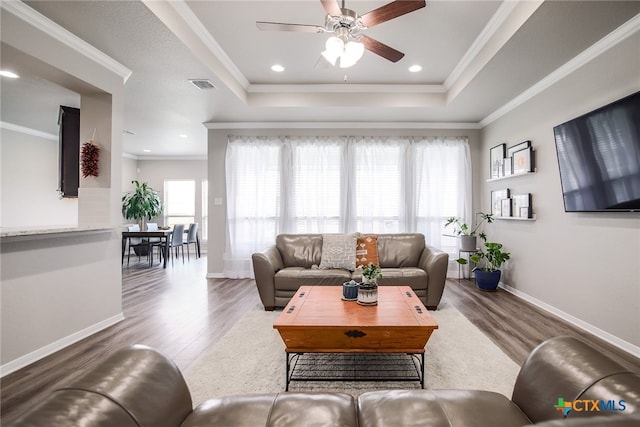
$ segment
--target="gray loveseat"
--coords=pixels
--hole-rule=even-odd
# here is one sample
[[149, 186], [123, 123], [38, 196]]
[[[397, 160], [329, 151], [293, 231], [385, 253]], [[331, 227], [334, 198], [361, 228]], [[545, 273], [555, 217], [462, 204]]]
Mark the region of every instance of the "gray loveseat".
[[[229, 396], [210, 399], [193, 408], [190, 392], [181, 373], [172, 361], [157, 351], [143, 346], [130, 346], [116, 352], [69, 384], [64, 384], [26, 413], [8, 424], [12, 427], [67, 427], [71, 426], [112, 427], [203, 427], [208, 426], [231, 427], [441, 427], [519, 427], [532, 424], [542, 427], [634, 427], [640, 425], [640, 375], [626, 370], [622, 366], [575, 338], [559, 337], [544, 342], [531, 353], [518, 374], [511, 400], [500, 394], [479, 390], [395, 390], [366, 392], [355, 398], [348, 394], [328, 392], [291, 392]], [[575, 409], [565, 415], [556, 409], [559, 397], [575, 405]], [[605, 402], [601, 410], [593, 410], [591, 402]]]
[[[338, 285], [351, 280], [361, 281], [359, 270], [351, 271], [344, 269], [323, 269], [317, 268], [321, 263], [323, 243], [323, 234], [282, 234], [277, 236], [275, 245], [252, 255], [256, 285], [265, 310], [272, 310], [276, 307], [284, 307], [301, 285]], [[400, 233], [396, 234], [377, 234], [377, 244], [379, 261], [383, 276], [378, 285], [403, 285], [410, 286], [428, 309], [435, 310], [440, 302], [445, 284], [448, 265], [448, 254], [436, 248], [426, 244], [424, 235], [419, 233]]]

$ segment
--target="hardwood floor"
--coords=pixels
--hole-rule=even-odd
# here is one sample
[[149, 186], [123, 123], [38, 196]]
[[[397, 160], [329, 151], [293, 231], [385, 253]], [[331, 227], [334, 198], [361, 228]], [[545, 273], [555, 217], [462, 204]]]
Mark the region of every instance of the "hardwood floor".
[[[16, 414], [33, 405], [58, 386], [92, 365], [106, 354], [129, 344], [144, 344], [157, 348], [172, 358], [183, 371], [202, 355], [204, 351], [219, 340], [249, 308], [261, 306], [254, 280], [206, 279], [206, 257], [183, 263], [179, 261], [165, 270], [161, 268], [147, 268], [145, 261], [123, 269], [123, 309], [125, 320], [3, 378], [1, 382], [1, 424], [10, 421]], [[454, 306], [490, 337], [497, 345], [517, 363], [521, 364], [535, 346], [549, 337], [565, 334], [579, 336], [612, 356], [631, 369], [640, 372], [640, 361], [632, 356], [535, 307], [504, 291], [490, 293], [478, 291], [470, 280], [448, 280], [443, 300]]]

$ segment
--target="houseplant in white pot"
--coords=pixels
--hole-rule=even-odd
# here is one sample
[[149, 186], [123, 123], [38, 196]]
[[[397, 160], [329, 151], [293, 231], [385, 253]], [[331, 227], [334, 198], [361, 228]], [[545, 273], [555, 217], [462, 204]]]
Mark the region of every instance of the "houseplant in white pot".
[[477, 236], [486, 241], [486, 237], [485, 233], [479, 230], [480, 226], [485, 223], [493, 223], [493, 215], [482, 212], [478, 212], [476, 215], [476, 223], [474, 226], [470, 226], [457, 217], [452, 217], [448, 218], [445, 224], [445, 228], [452, 226], [454, 231], [454, 235], [460, 238], [460, 250], [468, 252], [476, 251], [477, 247]]
[[362, 282], [359, 286], [357, 300], [358, 304], [365, 305], [377, 305], [378, 287], [378, 280], [383, 277], [380, 267], [372, 262], [367, 265], [362, 267]]

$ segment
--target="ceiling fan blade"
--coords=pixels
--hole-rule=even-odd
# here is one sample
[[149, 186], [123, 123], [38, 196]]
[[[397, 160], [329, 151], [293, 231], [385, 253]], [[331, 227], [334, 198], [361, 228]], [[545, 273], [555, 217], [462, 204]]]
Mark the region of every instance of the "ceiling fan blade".
[[372, 38], [365, 35], [360, 35], [358, 41], [362, 43], [366, 49], [392, 62], [397, 62], [404, 57], [404, 53], [401, 52], [395, 49]]
[[377, 25], [395, 18], [422, 8], [426, 6], [426, 2], [423, 0], [397, 0], [366, 13], [360, 17], [363, 24], [367, 27], [371, 27]]
[[340, 16], [342, 13], [340, 7], [338, 3], [338, 0], [320, 0], [324, 9], [325, 9], [326, 13], [332, 16]]
[[279, 31], [300, 32], [321, 33], [326, 31], [324, 27], [321, 27], [316, 25], [296, 24], [282, 23], [270, 22], [256, 21], [257, 28], [263, 31]]

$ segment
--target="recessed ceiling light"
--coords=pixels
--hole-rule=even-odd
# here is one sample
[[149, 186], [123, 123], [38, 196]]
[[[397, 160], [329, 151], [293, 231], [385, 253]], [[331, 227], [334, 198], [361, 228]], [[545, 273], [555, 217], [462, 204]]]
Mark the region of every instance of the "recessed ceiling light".
[[412, 65], [409, 69], [410, 72], [418, 72], [422, 70], [422, 67], [419, 65]]
[[275, 72], [283, 72], [285, 69], [282, 65], [278, 64], [274, 64], [276, 65], [271, 66], [271, 70]]
[[150, 153], [152, 151], [148, 149], [144, 149], [143, 152], [148, 153]]
[[188, 135], [186, 134], [180, 134], [179, 137], [182, 138], [188, 138]]
[[19, 75], [15, 74], [15, 73], [8, 70], [0, 70], [0, 76], [11, 78], [16, 79], [14, 78], [19, 78]]

